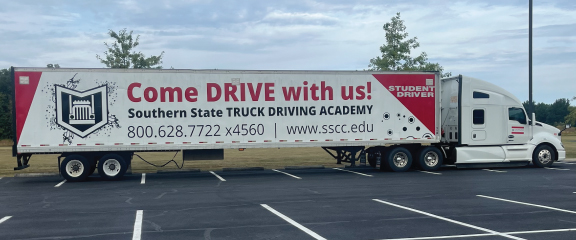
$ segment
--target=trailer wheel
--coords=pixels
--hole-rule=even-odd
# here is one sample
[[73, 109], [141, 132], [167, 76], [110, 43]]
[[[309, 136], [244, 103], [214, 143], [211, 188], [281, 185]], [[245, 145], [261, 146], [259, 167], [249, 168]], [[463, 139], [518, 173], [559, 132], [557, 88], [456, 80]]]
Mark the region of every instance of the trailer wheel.
[[538, 167], [542, 168], [551, 166], [555, 159], [555, 153], [554, 151], [550, 146], [546, 145], [541, 145], [537, 147], [533, 153], [532, 160], [533, 164]]
[[412, 164], [412, 156], [410, 152], [406, 148], [402, 147], [397, 147], [388, 152], [386, 160], [388, 164], [387, 165], [389, 169], [395, 172], [403, 172], [409, 170]]
[[439, 169], [443, 163], [443, 157], [442, 153], [439, 148], [433, 147], [426, 147], [420, 151], [418, 162], [419, 168], [426, 171], [434, 171]]
[[126, 162], [120, 155], [116, 154], [105, 154], [99, 161], [98, 166], [98, 170], [101, 177], [107, 180], [117, 180], [121, 178], [125, 173], [128, 167]]
[[80, 155], [69, 155], [62, 161], [60, 167], [60, 171], [63, 177], [68, 181], [75, 182], [80, 181], [84, 181], [88, 177], [90, 169], [90, 165], [88, 160], [84, 157]]

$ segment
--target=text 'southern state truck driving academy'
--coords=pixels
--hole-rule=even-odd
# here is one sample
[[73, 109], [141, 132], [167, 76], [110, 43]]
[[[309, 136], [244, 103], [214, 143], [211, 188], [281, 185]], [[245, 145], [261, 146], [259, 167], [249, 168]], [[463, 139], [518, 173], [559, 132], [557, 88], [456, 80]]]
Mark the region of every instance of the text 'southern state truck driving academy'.
[[365, 162], [374, 167], [400, 172], [415, 167], [429, 171], [438, 170], [442, 164], [455, 164], [458, 168], [497, 166], [520, 166], [532, 163], [539, 167], [546, 167], [566, 157], [559, 129], [536, 121], [534, 115], [528, 116], [520, 101], [506, 90], [487, 82], [464, 76], [441, 79], [437, 72], [311, 71], [186, 70], [11, 68], [14, 87], [14, 141], [13, 152], [18, 164], [16, 170], [28, 167], [32, 154], [62, 154], [58, 157], [61, 175], [69, 181], [83, 181], [96, 170], [105, 179], [120, 179], [131, 163], [135, 152], [158, 151], [182, 151], [184, 160], [196, 160], [222, 158], [224, 148], [259, 148], [322, 147], [339, 161]]

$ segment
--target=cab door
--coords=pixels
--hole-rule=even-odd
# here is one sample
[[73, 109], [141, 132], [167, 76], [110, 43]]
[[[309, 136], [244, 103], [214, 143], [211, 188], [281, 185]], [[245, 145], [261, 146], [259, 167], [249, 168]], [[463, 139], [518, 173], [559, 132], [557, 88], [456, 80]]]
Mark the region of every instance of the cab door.
[[523, 108], [519, 107], [508, 107], [508, 130], [507, 144], [525, 144], [529, 142], [531, 138], [527, 118]]
[[530, 159], [531, 146], [527, 144], [531, 139], [531, 134], [530, 127], [528, 123], [526, 115], [523, 108], [515, 106], [512, 106], [507, 109], [508, 113], [508, 117], [507, 124], [508, 127], [507, 132], [507, 144], [503, 146], [504, 151], [506, 156], [505, 161], [524, 161]]

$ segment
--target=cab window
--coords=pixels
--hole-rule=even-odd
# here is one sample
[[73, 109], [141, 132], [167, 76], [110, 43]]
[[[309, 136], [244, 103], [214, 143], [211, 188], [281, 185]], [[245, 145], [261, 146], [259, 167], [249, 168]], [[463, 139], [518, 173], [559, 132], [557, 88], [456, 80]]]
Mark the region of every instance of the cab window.
[[521, 108], [509, 108], [509, 120], [513, 120], [517, 121], [522, 124], [526, 124], [527, 122], [526, 115], [523, 109]]

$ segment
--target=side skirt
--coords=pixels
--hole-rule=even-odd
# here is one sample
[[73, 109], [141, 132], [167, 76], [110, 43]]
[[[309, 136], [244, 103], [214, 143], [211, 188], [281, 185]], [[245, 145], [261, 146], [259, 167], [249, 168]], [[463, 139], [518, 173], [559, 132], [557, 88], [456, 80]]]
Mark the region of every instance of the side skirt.
[[521, 167], [526, 166], [530, 164], [530, 161], [513, 161], [515, 162], [511, 162], [491, 163], [458, 163], [457, 162], [456, 167], [461, 169], [472, 168], [488, 168], [509, 167]]

